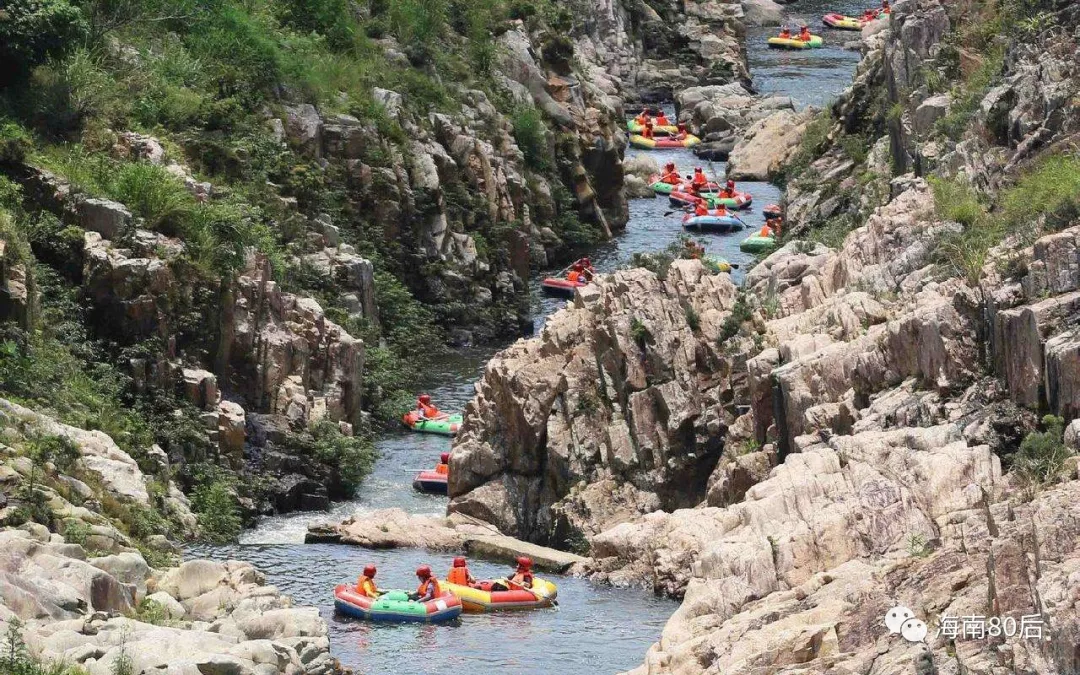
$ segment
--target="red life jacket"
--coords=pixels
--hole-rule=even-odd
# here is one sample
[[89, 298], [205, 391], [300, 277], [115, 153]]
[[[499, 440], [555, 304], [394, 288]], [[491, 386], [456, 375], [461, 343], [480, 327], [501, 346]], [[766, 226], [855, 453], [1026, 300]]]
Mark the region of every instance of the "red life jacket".
[[454, 584], [464, 586], [468, 586], [468, 572], [466, 567], [452, 567], [447, 576], [447, 582]]
[[434, 577], [430, 577], [421, 582], [416, 593], [422, 598], [428, 594], [429, 587], [433, 590], [432, 598], [437, 598], [440, 594], [440, 589], [437, 581]]

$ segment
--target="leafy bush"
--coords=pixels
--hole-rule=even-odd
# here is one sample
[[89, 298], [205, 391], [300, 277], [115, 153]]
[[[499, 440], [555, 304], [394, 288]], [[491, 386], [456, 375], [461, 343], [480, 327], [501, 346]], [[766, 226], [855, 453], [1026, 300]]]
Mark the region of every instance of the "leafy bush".
[[700, 317], [696, 310], [691, 306], [687, 305], [684, 309], [685, 318], [688, 326], [692, 331], [697, 332], [700, 328]]
[[1048, 415], [1043, 417], [1042, 424], [1045, 430], [1032, 432], [1025, 437], [1013, 459], [1012, 467], [1028, 484], [1037, 485], [1053, 481], [1061, 471], [1066, 460], [1071, 454], [1064, 444], [1063, 440], [1064, 420], [1059, 416]]
[[235, 493], [233, 478], [217, 467], [204, 466], [197, 474], [196, 486], [191, 495], [191, 503], [198, 520], [201, 536], [208, 541], [215, 543], [224, 543], [235, 541], [241, 530], [242, 524]]
[[721, 344], [725, 341], [737, 335], [744, 323], [751, 320], [753, 315], [750, 307], [746, 300], [744, 294], [740, 293], [738, 296], [731, 312], [725, 319], [721, 327], [720, 334], [718, 340]]
[[88, 34], [89, 26], [81, 10], [64, 0], [15, 0], [4, 3], [2, 20], [0, 20], [0, 86], [9, 84], [49, 58], [57, 58], [79, 43]]
[[548, 139], [548, 132], [541, 113], [534, 106], [519, 106], [512, 112], [511, 117], [515, 141], [522, 152], [527, 166], [537, 171], [544, 172], [548, 171], [552, 166], [551, 148]]
[[6, 119], [0, 119], [0, 164], [22, 162], [32, 147], [32, 139], [26, 130], [18, 124]]
[[354, 15], [354, 4], [349, 0], [286, 0], [279, 5], [278, 16], [282, 24], [303, 32], [313, 32], [324, 36], [331, 47], [340, 50], [351, 46], [357, 33], [357, 25]]
[[375, 451], [370, 439], [364, 436], [347, 436], [341, 433], [336, 423], [328, 420], [323, 420], [313, 425], [306, 431], [290, 439], [290, 445], [311, 456], [319, 462], [331, 467], [336, 473], [339, 486], [330, 486], [332, 496], [345, 498], [352, 497], [363, 478], [371, 471], [375, 460]]
[[938, 215], [945, 220], [955, 222], [967, 227], [982, 222], [986, 214], [985, 209], [979, 200], [977, 194], [970, 184], [960, 179], [948, 180], [935, 177], [929, 177], [934, 196], [935, 208]]
[[631, 337], [638, 346], [643, 350], [647, 345], [655, 343], [655, 338], [642, 321], [635, 317], [631, 319], [630, 332]]
[[789, 182], [797, 178], [804, 173], [812, 162], [823, 153], [827, 147], [828, 137], [834, 122], [831, 113], [831, 108], [827, 108], [815, 116], [807, 125], [799, 147], [793, 155], [785, 170], [784, 180]]
[[173, 235], [181, 233], [196, 204], [192, 196], [178, 178], [159, 166], [144, 162], [123, 163], [105, 179], [108, 196], [126, 205], [133, 214], [144, 219], [146, 227]]

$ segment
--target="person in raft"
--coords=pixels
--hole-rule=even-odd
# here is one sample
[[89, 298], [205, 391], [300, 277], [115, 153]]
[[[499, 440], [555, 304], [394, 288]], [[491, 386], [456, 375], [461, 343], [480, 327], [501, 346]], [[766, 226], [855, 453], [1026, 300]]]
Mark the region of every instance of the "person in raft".
[[654, 136], [653, 127], [653, 123], [650, 121], [645, 124], [641, 134], [644, 138], [648, 139], [652, 139]]
[[531, 589], [533, 584], [533, 576], [531, 570], [532, 564], [532, 560], [526, 556], [517, 557], [517, 567], [512, 577], [508, 580], [510, 584], [527, 589]]
[[699, 191], [708, 185], [708, 181], [701, 167], [696, 167], [694, 170], [694, 174], [691, 183], [692, 187], [694, 187]]
[[670, 122], [663, 111], [664, 110], [660, 110], [657, 115], [655, 119], [655, 124], [658, 126], [670, 126]]
[[662, 176], [661, 176], [660, 181], [667, 184], [674, 185], [679, 185], [682, 181], [674, 162], [668, 162], [664, 167]]
[[877, 17], [877, 11], [873, 9], [866, 9], [862, 17], [862, 23], [868, 23], [873, 22]]
[[422, 394], [418, 399], [417, 407], [416, 411], [419, 417], [425, 419], [438, 419], [442, 414], [435, 406], [431, 404], [431, 397], [426, 394]]
[[440, 458], [440, 463], [436, 466], [435, 471], [437, 474], [446, 475], [448, 474], [448, 469], [449, 453], [441, 453]]
[[464, 557], [455, 557], [450, 570], [447, 575], [447, 582], [461, 586], [473, 586], [477, 583], [475, 578], [472, 576], [467, 567], [466, 560]]
[[728, 179], [725, 186], [721, 192], [721, 197], [726, 198], [734, 198], [736, 193], [736, 188], [735, 183], [732, 179]]
[[778, 217], [767, 219], [764, 225], [759, 232], [759, 236], [764, 237], [776, 237], [780, 235], [781, 225], [782, 218]]
[[781, 30], [778, 36], [783, 39], [791, 39], [791, 32], [788, 26], [785, 25]]
[[567, 275], [567, 280], [572, 282], [583, 283], [587, 283], [591, 281], [593, 277], [593, 273], [591, 269], [591, 263], [587, 266], [585, 262], [579, 260], [572, 265], [570, 271]]
[[798, 39], [801, 41], [806, 42], [810, 41], [812, 36], [807, 25], [802, 25], [800, 29], [800, 34]]
[[882, 4], [881, 9], [882, 12], [887, 14], [891, 12], [891, 8], [888, 0], [882, 0]]
[[435, 599], [441, 594], [441, 590], [436, 579], [433, 577], [430, 566], [426, 565], [422, 565], [416, 569], [416, 576], [420, 579], [420, 583], [416, 592], [409, 595], [410, 599], [419, 602], [426, 602]]
[[694, 215], [700, 217], [710, 215], [704, 199], [699, 199], [695, 205], [694, 210]]
[[647, 109], [643, 109], [635, 118], [635, 122], [642, 127], [649, 123], [649, 115]]
[[677, 126], [677, 133], [676, 138], [679, 140], [684, 140], [688, 137], [688, 132], [685, 123], [679, 121], [676, 126]]
[[377, 598], [380, 594], [375, 584], [374, 579], [376, 572], [376, 565], [369, 564], [364, 567], [363, 573], [359, 577], [356, 586], [356, 592], [361, 595], [372, 598]]

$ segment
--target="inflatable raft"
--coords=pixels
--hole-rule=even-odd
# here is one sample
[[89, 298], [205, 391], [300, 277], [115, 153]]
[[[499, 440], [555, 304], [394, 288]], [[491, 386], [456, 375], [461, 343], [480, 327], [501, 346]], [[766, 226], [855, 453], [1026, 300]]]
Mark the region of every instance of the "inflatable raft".
[[779, 217], [782, 216], [782, 210], [780, 206], [776, 204], [769, 204], [762, 209], [762, 214], [767, 218]]
[[542, 289], [548, 294], [566, 297], [573, 297], [575, 289], [587, 285], [587, 282], [581, 282], [571, 281], [564, 278], [548, 277], [541, 282]]
[[455, 435], [462, 422], [462, 414], [446, 415], [432, 419], [422, 419], [418, 412], [414, 410], [403, 414], [403, 423], [412, 430], [418, 432], [445, 435]]
[[702, 216], [689, 215], [683, 218], [683, 227], [718, 232], [728, 232], [740, 230], [745, 227], [745, 223], [735, 215], [726, 215], [722, 216], [709, 214]]
[[[649, 177], [650, 187], [657, 194], [664, 195], [668, 195], [677, 190], [682, 191], [688, 189], [690, 182], [686, 181], [675, 184], [664, 182], [660, 180], [660, 176], [655, 174]], [[701, 192], [710, 193], [716, 193], [722, 188], [718, 183], [712, 182], [708, 182], [701, 190]]]
[[[523, 588], [504, 591], [492, 591], [491, 588], [495, 581], [481, 581], [477, 583], [478, 588], [454, 584], [439, 580], [440, 586], [459, 598], [466, 613], [481, 613], [497, 611], [524, 610], [551, 607], [557, 595], [557, 588], [553, 583], [535, 577], [531, 591]], [[506, 580], [497, 580], [505, 586]]]
[[861, 30], [864, 24], [862, 20], [858, 18], [843, 15], [835, 13], [830, 13], [823, 16], [823, 23], [827, 26], [835, 29], [848, 30]]
[[752, 253], [759, 253], [773, 250], [776, 246], [776, 241], [775, 237], [765, 237], [758, 235], [754, 235], [743, 240], [740, 244], [740, 249], [745, 252]]
[[448, 495], [448, 474], [438, 472], [434, 470], [426, 470], [418, 473], [414, 478], [412, 485], [414, 489], [423, 493]]
[[701, 143], [700, 139], [692, 134], [688, 134], [684, 139], [680, 139], [673, 137], [662, 137], [649, 139], [637, 134], [631, 134], [629, 138], [630, 145], [637, 148], [650, 150], [657, 149], [684, 148], [691, 148]]
[[[664, 136], [672, 136], [678, 134], [678, 127], [675, 125], [653, 125], [653, 131], [655, 135]], [[643, 127], [634, 119], [627, 121], [627, 131], [631, 134], [639, 134], [643, 131]]]
[[447, 592], [428, 602], [421, 602], [410, 600], [406, 592], [399, 590], [387, 591], [375, 599], [356, 593], [354, 587], [343, 584], [335, 587], [335, 609], [342, 614], [360, 619], [377, 622], [406, 622], [443, 623], [459, 617], [463, 610], [462, 602], [457, 596]]
[[820, 36], [812, 35], [809, 41], [804, 41], [794, 38], [790, 38], [772, 37], [767, 40], [769, 46], [773, 48], [786, 49], [793, 49], [797, 50], [813, 48], [819, 48], [823, 46], [823, 40]]
[[732, 268], [730, 263], [724, 259], [716, 256], [707, 255], [702, 259], [702, 263], [708, 268], [713, 268], [716, 272], [727, 273], [731, 272]]
[[753, 197], [748, 193], [736, 192], [734, 197], [722, 197], [717, 194], [706, 194], [701, 197], [681, 190], [673, 190], [669, 196], [671, 205], [677, 207], [694, 206], [703, 198], [709, 208], [716, 208], [722, 205], [730, 209], [748, 209], [752, 205]]

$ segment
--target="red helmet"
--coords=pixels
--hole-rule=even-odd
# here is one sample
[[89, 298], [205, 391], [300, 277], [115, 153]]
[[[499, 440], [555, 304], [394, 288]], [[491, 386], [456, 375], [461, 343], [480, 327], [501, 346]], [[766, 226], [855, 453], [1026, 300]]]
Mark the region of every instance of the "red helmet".
[[466, 567], [466, 559], [463, 557], [455, 557], [453, 560], [453, 567]]
[[449, 460], [450, 454], [448, 453], [442, 453], [440, 456], [440, 463], [445, 464], [447, 464]]
[[579, 261], [577, 262], [576, 262], [572, 265], [572, 269], [576, 271], [582, 271], [584, 268], [583, 264]]
[[703, 171], [704, 170], [700, 167], [695, 167], [694, 172], [697, 173], [702, 173]]
[[581, 260], [583, 264], [587, 266], [591, 265], [591, 261], [589, 257], [585, 255]]
[[423, 394], [419, 397], [419, 401], [424, 404], [429, 404], [431, 400], [431, 399], [430, 395], [424, 394]]
[[531, 558], [525, 556], [517, 557], [517, 561], [519, 568], [527, 570], [531, 568], [532, 564], [533, 564]]
[[375, 577], [376, 573], [376, 566], [372, 564], [364, 566], [363, 574], [370, 579]]
[[670, 162], [665, 165], [665, 169], [670, 172], [670, 171], [674, 171], [676, 166], [674, 162]]
[[422, 565], [416, 569], [416, 575], [418, 578], [425, 579], [430, 578], [432, 573], [430, 566], [426, 565]]

